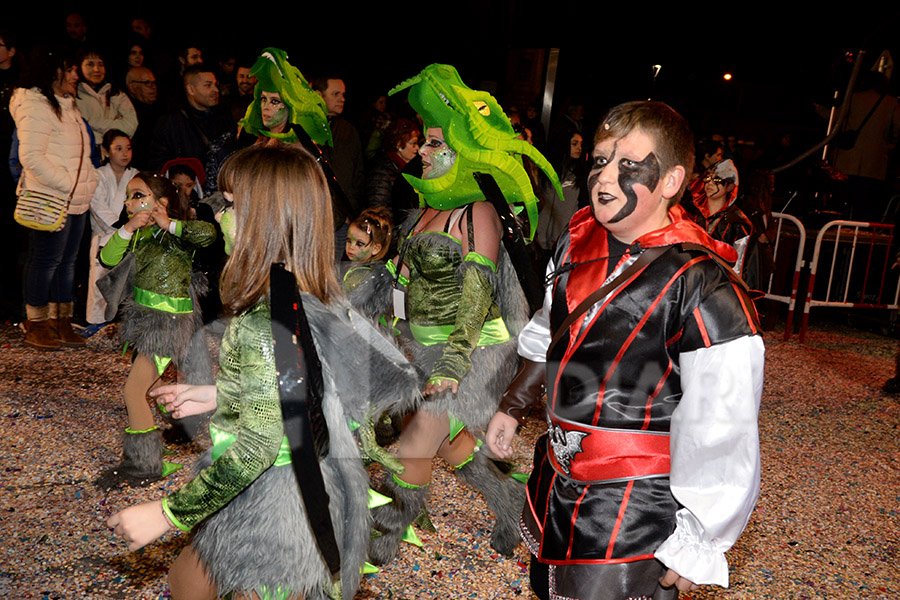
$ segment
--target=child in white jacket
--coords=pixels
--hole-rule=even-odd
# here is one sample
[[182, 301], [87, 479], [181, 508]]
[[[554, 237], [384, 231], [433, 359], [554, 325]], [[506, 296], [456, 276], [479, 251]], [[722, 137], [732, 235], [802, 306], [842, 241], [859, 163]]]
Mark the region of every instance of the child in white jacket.
[[109, 271], [100, 264], [98, 257], [99, 249], [103, 247], [116, 230], [114, 224], [118, 221], [124, 205], [127, 184], [138, 171], [130, 166], [132, 158], [132, 148], [130, 136], [117, 129], [110, 129], [104, 134], [101, 146], [107, 161], [98, 169], [99, 183], [91, 202], [90, 208], [92, 237], [90, 251], [90, 267], [86, 319], [89, 324], [105, 324], [106, 302], [96, 285], [97, 280]]

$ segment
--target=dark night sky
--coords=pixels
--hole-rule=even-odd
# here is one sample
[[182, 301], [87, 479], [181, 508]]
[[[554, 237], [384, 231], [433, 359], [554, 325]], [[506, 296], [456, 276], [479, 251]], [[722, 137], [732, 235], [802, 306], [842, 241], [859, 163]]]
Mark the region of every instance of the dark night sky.
[[[208, 49], [228, 44], [254, 55], [267, 44], [287, 49], [292, 62], [308, 75], [319, 68], [336, 69], [347, 80], [350, 96], [348, 110], [359, 109], [364, 92], [384, 91], [434, 61], [454, 64], [471, 87], [495, 83], [502, 103], [508, 50], [560, 47], [557, 105], [569, 94], [582, 97], [595, 120], [608, 107], [621, 101], [652, 96], [669, 102], [689, 117], [700, 134], [719, 130], [745, 137], [766, 137], [769, 142], [778, 130], [790, 128], [812, 134], [823, 125], [811, 115], [811, 101], [827, 102], [835, 89], [844, 87], [849, 69], [840, 67], [842, 50], [865, 47], [873, 58], [887, 46], [897, 58], [898, 11], [883, 3], [863, 2], [846, 3], [841, 12], [825, 12], [822, 4], [776, 3], [734, 3], [670, 5], [666, 10], [653, 2], [586, 3], [566, 0], [540, 3], [509, 0], [459, 3], [378, 3], [351, 10], [347, 3], [321, 2], [308, 4], [282, 2], [283, 14], [278, 15], [273, 2], [258, 3], [263, 11], [258, 16], [248, 12], [254, 3], [242, 1], [234, 14], [225, 14], [224, 3], [134, 2], [101, 12], [94, 3], [85, 8], [93, 34], [126, 30], [132, 15], [140, 10], [151, 19], [156, 40], [196, 39]], [[73, 3], [35, 3], [27, 8], [20, 2], [10, 26], [23, 31], [23, 45], [61, 29], [65, 11], [79, 6]], [[663, 65], [655, 86], [651, 86], [651, 64]], [[735, 74], [728, 85], [720, 77], [726, 70]]]

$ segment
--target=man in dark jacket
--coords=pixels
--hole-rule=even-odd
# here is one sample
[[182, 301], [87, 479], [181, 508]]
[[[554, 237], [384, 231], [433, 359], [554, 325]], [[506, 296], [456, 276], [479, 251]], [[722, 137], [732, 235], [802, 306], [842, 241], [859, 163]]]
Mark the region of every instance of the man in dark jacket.
[[160, 118], [157, 124], [151, 144], [149, 166], [156, 171], [166, 162], [174, 158], [197, 158], [204, 166], [206, 173], [205, 192], [215, 191], [218, 169], [226, 155], [225, 146], [234, 135], [234, 125], [227, 110], [220, 109], [218, 86], [215, 75], [211, 69], [202, 65], [196, 65], [186, 69], [183, 77], [186, 105]]

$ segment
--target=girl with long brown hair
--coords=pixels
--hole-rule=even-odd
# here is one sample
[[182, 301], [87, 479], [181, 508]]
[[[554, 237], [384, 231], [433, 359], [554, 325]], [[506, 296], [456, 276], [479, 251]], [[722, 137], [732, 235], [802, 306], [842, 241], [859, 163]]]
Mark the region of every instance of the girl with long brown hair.
[[[363, 423], [369, 414], [382, 412], [395, 401], [398, 388], [414, 394], [417, 376], [405, 359], [345, 302], [335, 272], [330, 198], [324, 176], [311, 155], [303, 149], [255, 146], [241, 151], [227, 161], [219, 175], [219, 186], [234, 203], [235, 240], [220, 283], [223, 306], [233, 317], [223, 337], [216, 393], [217, 410], [210, 423], [213, 461], [191, 481], [163, 499], [125, 509], [107, 521], [125, 539], [130, 550], [137, 550], [174, 528], [192, 532], [191, 540], [168, 571], [172, 598], [285, 598], [318, 598], [339, 593], [351, 599], [358, 585], [370, 532], [367, 477], [348, 423]], [[325, 441], [310, 466], [287, 440], [294, 422], [282, 421], [281, 371], [275, 372], [281, 346], [279, 310], [283, 305], [271, 276], [273, 263], [280, 263], [295, 279], [308, 329], [298, 320], [299, 331], [308, 331], [315, 349], [309, 370], [307, 389], [315, 389], [316, 373], [321, 372], [321, 404], [309, 403], [310, 418], [325, 424]], [[295, 469], [318, 467], [327, 493], [327, 512], [317, 512], [298, 483]], [[337, 577], [320, 542], [320, 522], [330, 520], [339, 551], [340, 573]], [[190, 413], [182, 403], [175, 415]]]

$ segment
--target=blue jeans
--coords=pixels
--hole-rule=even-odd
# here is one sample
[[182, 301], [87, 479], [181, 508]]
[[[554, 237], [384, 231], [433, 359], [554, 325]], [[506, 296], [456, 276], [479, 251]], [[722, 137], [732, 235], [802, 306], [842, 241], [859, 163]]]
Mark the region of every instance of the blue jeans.
[[73, 296], [75, 264], [89, 212], [78, 215], [68, 215], [64, 229], [58, 232], [29, 231], [29, 250], [25, 270], [25, 301], [29, 306], [42, 307], [50, 302], [59, 303], [73, 302]]

